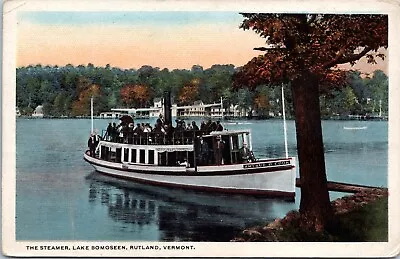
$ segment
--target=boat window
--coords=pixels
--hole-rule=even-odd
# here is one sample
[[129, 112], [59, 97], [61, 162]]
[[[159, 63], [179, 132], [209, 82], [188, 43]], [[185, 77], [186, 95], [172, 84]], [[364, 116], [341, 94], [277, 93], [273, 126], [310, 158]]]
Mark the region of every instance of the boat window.
[[175, 166], [177, 162], [177, 157], [176, 153], [178, 152], [168, 152], [167, 155], [167, 165], [170, 165]]
[[103, 160], [108, 160], [109, 148], [106, 147], [102, 145], [100, 148], [101, 157], [99, 157]]
[[221, 151], [220, 150], [224, 164], [231, 164], [232, 160], [230, 151], [231, 149], [230, 144], [231, 146], [230, 140], [230, 136], [228, 135], [226, 135], [221, 137], [223, 145], [221, 146], [223, 147]]
[[167, 165], [167, 156], [168, 152], [161, 152], [163, 153], [158, 153], [158, 157], [159, 155], [158, 159], [159, 165]]
[[111, 150], [110, 149], [109, 158], [108, 156], [108, 161], [115, 162], [116, 162], [116, 152], [115, 152]]
[[148, 153], [148, 163], [150, 164], [154, 164], [154, 150], [149, 150]]
[[124, 149], [124, 161], [127, 162], [129, 161], [129, 149], [125, 148]]
[[239, 148], [239, 140], [238, 135], [232, 135], [232, 149], [234, 150], [238, 150]]
[[239, 139], [238, 135], [232, 135], [232, 143], [231, 156], [232, 162], [233, 164], [241, 162], [240, 161], [239, 144]]
[[137, 162], [136, 159], [136, 149], [131, 149], [131, 161], [132, 163], [136, 163]]
[[144, 164], [145, 162], [145, 150], [144, 149], [140, 149], [140, 154], [139, 152], [140, 157], [139, 158], [139, 162]]
[[121, 162], [121, 158], [122, 148], [116, 148], [116, 156], [115, 161], [117, 162]]

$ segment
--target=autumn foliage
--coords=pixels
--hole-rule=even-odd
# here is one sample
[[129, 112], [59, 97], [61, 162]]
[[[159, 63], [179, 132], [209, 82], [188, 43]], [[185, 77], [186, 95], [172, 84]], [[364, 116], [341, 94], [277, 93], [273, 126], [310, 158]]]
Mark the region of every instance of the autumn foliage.
[[243, 67], [235, 76], [234, 87], [240, 87], [244, 86], [255, 87], [261, 84], [277, 84], [290, 82], [303, 75], [306, 70], [315, 76], [321, 86], [338, 86], [346, 84], [346, 79], [344, 71], [338, 70], [336, 65], [347, 63], [353, 64], [362, 57], [366, 56], [369, 63], [375, 63], [377, 58], [384, 58], [384, 54], [379, 49], [388, 47], [387, 33], [388, 29], [388, 20], [386, 15], [348, 15], [304, 14], [247, 14], [242, 14], [245, 18], [240, 27], [245, 30], [253, 30], [266, 40], [267, 47], [255, 48], [267, 53], [254, 58]]
[[149, 103], [151, 99], [151, 92], [149, 87], [145, 85], [139, 84], [128, 84], [121, 88], [120, 93], [121, 98], [124, 104], [128, 106], [141, 107], [146, 107]]
[[79, 115], [85, 115], [90, 114], [90, 101], [91, 97], [96, 98], [96, 97], [100, 97], [102, 95], [101, 91], [101, 87], [99, 85], [90, 83], [91, 82], [84, 78], [79, 78], [81, 79], [78, 79], [77, 87], [79, 94], [78, 99], [72, 103], [72, 114], [76, 116]]
[[254, 49], [266, 53], [254, 58], [234, 74], [233, 88], [247, 87], [254, 89], [260, 85], [272, 85], [289, 84], [291, 88], [295, 113], [296, 134], [301, 188], [300, 213], [302, 217], [302, 228], [319, 231], [326, 229], [333, 226], [334, 219], [328, 191], [324, 154], [319, 97], [320, 91], [328, 91], [332, 88], [346, 85], [346, 73], [340, 70], [338, 65], [347, 63], [354, 64], [361, 58], [365, 56], [370, 64], [376, 63], [376, 58], [384, 59], [385, 55], [379, 51], [388, 47], [388, 17], [384, 15], [345, 15], [311, 14], [267, 14], [243, 13], [245, 18], [240, 27], [245, 30], [252, 30], [266, 39], [266, 47], [258, 47]]
[[254, 108], [259, 111], [261, 111], [265, 113], [265, 111], [267, 111], [270, 106], [268, 97], [264, 94], [260, 94], [260, 93], [256, 95], [254, 99]]
[[178, 98], [178, 103], [182, 105], [187, 105], [191, 104], [197, 99], [199, 94], [200, 80], [198, 79], [192, 79], [190, 82], [186, 83], [182, 89], [180, 90]]

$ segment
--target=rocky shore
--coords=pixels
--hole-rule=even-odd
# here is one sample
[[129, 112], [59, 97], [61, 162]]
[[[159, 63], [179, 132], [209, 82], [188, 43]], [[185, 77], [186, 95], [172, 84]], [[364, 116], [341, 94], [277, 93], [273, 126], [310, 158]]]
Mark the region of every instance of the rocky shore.
[[[328, 232], [318, 233], [314, 233], [301, 229], [299, 226], [300, 215], [298, 211], [291, 211], [282, 219], [278, 218], [269, 224], [262, 226], [256, 226], [245, 230], [232, 240], [234, 242], [260, 242], [258, 241], [271, 242], [322, 241], [338, 241], [334, 234]], [[347, 219], [340, 220], [342, 218], [346, 218], [346, 215], [366, 207], [377, 201], [385, 199], [387, 203], [388, 190], [385, 188], [375, 188], [370, 190], [356, 193], [350, 196], [345, 196], [331, 202], [335, 217], [341, 222], [341, 226], [337, 231], [341, 231], [341, 227], [347, 231], [352, 227], [344, 226]]]

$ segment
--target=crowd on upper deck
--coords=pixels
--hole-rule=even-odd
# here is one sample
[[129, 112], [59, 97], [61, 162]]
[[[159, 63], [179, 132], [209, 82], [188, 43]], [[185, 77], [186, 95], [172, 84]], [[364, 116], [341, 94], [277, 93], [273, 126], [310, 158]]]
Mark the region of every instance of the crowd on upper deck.
[[195, 137], [208, 134], [213, 131], [223, 131], [223, 127], [219, 121], [214, 121], [210, 120], [206, 121], [202, 121], [199, 127], [195, 121], [187, 123], [183, 120], [177, 119], [175, 128], [171, 123], [166, 123], [162, 115], [160, 115], [153, 127], [148, 123], [138, 123], [122, 121], [118, 126], [116, 123], [109, 123], [105, 136], [105, 140], [119, 143], [140, 144], [192, 144]]
[[[201, 122], [200, 127], [193, 121], [187, 124], [184, 120], [177, 119], [175, 128], [171, 123], [165, 123], [163, 116], [160, 115], [153, 127], [148, 123], [138, 123], [135, 125], [133, 119], [125, 120], [120, 120], [120, 124], [110, 122], [103, 137], [107, 141], [121, 143], [142, 145], [161, 144], [166, 145], [195, 144], [197, 165], [219, 165], [223, 163], [231, 163], [232, 159], [230, 156], [229, 145], [225, 145], [225, 141], [218, 135], [212, 138], [202, 138], [206, 135], [213, 131], [223, 131], [224, 129], [220, 122], [210, 120]], [[101, 138], [96, 132], [89, 139], [88, 144], [91, 156], [95, 156], [95, 149]], [[248, 157], [251, 153], [244, 143], [240, 150], [240, 157], [237, 161], [254, 161], [254, 157]]]

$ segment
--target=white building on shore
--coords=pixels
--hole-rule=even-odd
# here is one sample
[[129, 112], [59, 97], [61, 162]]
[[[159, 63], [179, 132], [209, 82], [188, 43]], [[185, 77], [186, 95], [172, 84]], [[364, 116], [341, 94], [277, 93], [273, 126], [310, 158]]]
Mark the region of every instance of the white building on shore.
[[137, 119], [154, 117], [158, 117], [161, 114], [163, 114], [163, 104], [162, 106], [163, 99], [159, 98], [156, 98], [152, 107], [146, 108], [114, 108], [110, 110], [112, 111], [107, 112], [103, 112], [100, 114], [100, 118], [109, 119], [118, 119], [120, 116], [125, 115], [129, 115], [133, 116]]
[[225, 110], [223, 107], [222, 102], [222, 98], [220, 103], [206, 104], [204, 104], [203, 101], [195, 101], [193, 105], [181, 106], [177, 106], [176, 104], [172, 106], [172, 113], [173, 117], [174, 115], [178, 117], [202, 117], [221, 118], [224, 116]]
[[40, 106], [37, 106], [32, 114], [32, 117], [37, 118], [43, 118], [44, 116], [43, 110], [43, 106], [42, 105], [38, 105]]
[[[223, 109], [222, 97], [220, 103], [205, 104], [201, 100], [193, 102], [193, 105], [178, 106], [177, 104], [173, 104], [171, 108], [173, 117], [180, 117], [189, 118], [198, 117], [221, 118], [225, 116], [234, 117], [244, 117], [248, 114], [246, 110], [241, 108], [237, 105], [231, 105], [227, 111], [224, 107]], [[152, 107], [146, 108], [114, 108], [107, 112], [103, 112], [100, 114], [100, 118], [109, 119], [116, 119], [123, 115], [133, 115], [137, 119], [146, 118], [159, 117], [159, 115], [164, 113], [163, 102], [163, 98], [156, 98]]]

